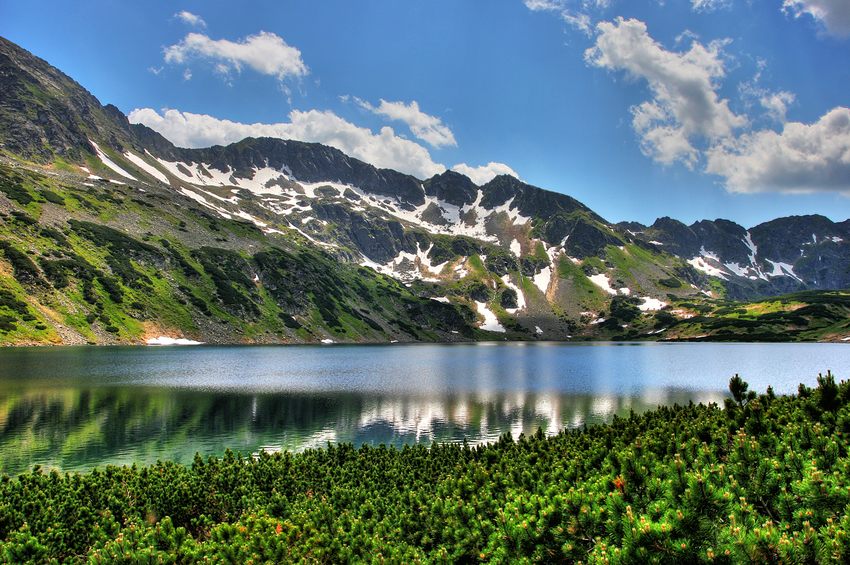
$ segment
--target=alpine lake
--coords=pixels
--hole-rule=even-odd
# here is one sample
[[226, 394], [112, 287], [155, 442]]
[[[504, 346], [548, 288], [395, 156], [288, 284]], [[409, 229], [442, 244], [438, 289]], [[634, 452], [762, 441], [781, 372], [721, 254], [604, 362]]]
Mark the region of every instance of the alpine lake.
[[427, 344], [288, 346], [103, 347], [0, 348], [0, 474], [15, 475], [36, 466], [73, 472], [107, 465], [146, 464], [161, 460], [191, 462], [195, 454], [218, 455], [229, 449], [245, 454], [324, 447], [328, 442], [401, 446], [418, 442], [491, 442], [506, 433], [531, 435], [541, 427], [546, 434], [604, 422], [661, 405], [724, 402], [730, 377], [739, 373], [759, 393], [771, 385], [777, 394], [796, 392], [799, 382], [814, 386], [818, 374], [831, 370], [839, 380], [850, 375], [850, 344], [591, 343], [478, 343], [457, 345]]

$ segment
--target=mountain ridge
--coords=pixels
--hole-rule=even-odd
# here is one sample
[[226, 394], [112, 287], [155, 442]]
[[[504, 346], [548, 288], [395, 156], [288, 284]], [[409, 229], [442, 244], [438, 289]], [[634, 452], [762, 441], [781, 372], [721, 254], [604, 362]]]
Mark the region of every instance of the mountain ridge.
[[[659, 339], [671, 324], [670, 315], [681, 323], [699, 312], [690, 306], [705, 300], [753, 300], [790, 292], [850, 288], [850, 221], [836, 223], [817, 215], [779, 218], [748, 229], [728, 220], [702, 220], [689, 226], [670, 218], [659, 218], [649, 227], [632, 221], [613, 224], [571, 196], [538, 188], [504, 174], [480, 186], [453, 170], [423, 180], [389, 169], [380, 169], [322, 144], [272, 138], [247, 138], [232, 144], [199, 149], [179, 148], [148, 127], [131, 123], [115, 106], [103, 106], [73, 79], [0, 37], [0, 148], [5, 160], [0, 191], [6, 269], [15, 279], [18, 266], [31, 277], [7, 283], [13, 295], [25, 296], [35, 279], [51, 288], [45, 301], [70, 301], [65, 317], [84, 314], [95, 335], [80, 324], [79, 334], [88, 341], [139, 340], [144, 320], [109, 299], [109, 287], [131, 295], [155, 283], [156, 268], [164, 271], [160, 300], [170, 293], [185, 301], [185, 318], [171, 329], [209, 341], [250, 339], [278, 341], [508, 338], [513, 339]], [[312, 287], [297, 300], [280, 285], [294, 282], [287, 269], [307, 274], [310, 261], [330, 267], [334, 280], [309, 275]], [[396, 288], [392, 306], [375, 315], [370, 307], [378, 299], [358, 287]], [[86, 256], [86, 245], [102, 238], [120, 255]], [[119, 252], [146, 246], [156, 248], [125, 263]], [[57, 231], [68, 242], [47, 244], [37, 229]], [[108, 315], [107, 303], [127, 319], [122, 327]], [[201, 303], [217, 303], [221, 311], [210, 319]], [[80, 220], [123, 234], [81, 227]], [[57, 267], [53, 261], [77, 261], [77, 267]], [[437, 318], [427, 318], [428, 307], [442, 312]], [[125, 235], [138, 243], [115, 244]], [[67, 294], [70, 287], [92, 301]], [[18, 230], [21, 222], [32, 227], [31, 233]], [[336, 289], [327, 301], [323, 289]], [[62, 245], [76, 249], [70, 257]], [[36, 307], [50, 310], [38, 298]]]

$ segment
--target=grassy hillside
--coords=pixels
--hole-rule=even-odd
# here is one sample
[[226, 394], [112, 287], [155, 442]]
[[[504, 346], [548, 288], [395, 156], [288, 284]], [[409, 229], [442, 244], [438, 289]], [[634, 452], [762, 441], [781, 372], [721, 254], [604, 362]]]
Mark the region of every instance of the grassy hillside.
[[[356, 265], [360, 253], [342, 238], [318, 243], [288, 224], [243, 221], [233, 209], [223, 216], [161, 183], [126, 183], [82, 176], [82, 169], [59, 160], [48, 168], [6, 159], [0, 162], [0, 345], [141, 343], [154, 336], [185, 337], [212, 343], [283, 343], [328, 340], [352, 342], [561, 339], [781, 341], [839, 341], [850, 335], [848, 294], [842, 291], [804, 292], [746, 304], [724, 299], [721, 285], [709, 296], [697, 290], [695, 272], [676, 256], [623, 239], [615, 231], [605, 231], [594, 256], [572, 257], [523, 234], [510, 235], [524, 250], [520, 255], [494, 244], [463, 236], [436, 235], [412, 228], [399, 234], [418, 250], [430, 249], [433, 269], [420, 278], [396, 278]], [[476, 303], [483, 304], [500, 321], [504, 334], [477, 330], [484, 317]], [[104, 175], [102, 162], [92, 158], [87, 169]], [[421, 268], [419, 257], [407, 267]], [[333, 222], [321, 228], [333, 231]]]
[[850, 291], [806, 291], [753, 302], [705, 301], [698, 303], [680, 302], [675, 307], [689, 316], [673, 320], [659, 320], [667, 329], [664, 333], [665, 339], [717, 341], [845, 341], [850, 335]]
[[334, 250], [305, 245], [293, 234], [264, 234], [254, 224], [221, 218], [163, 190], [143, 189], [102, 181], [79, 184], [65, 177], [3, 164], [0, 168], [0, 343], [136, 343], [158, 335], [183, 336], [210, 342], [300, 342], [327, 339], [346, 341], [433, 340], [473, 339], [480, 334], [471, 326], [475, 315], [467, 308], [440, 303], [416, 295], [396, 280], [341, 260]]
[[447, 446], [393, 448], [341, 445], [295, 454], [287, 452], [247, 459], [231, 453], [184, 466], [166, 462], [149, 467], [109, 467], [84, 474], [30, 473], [0, 482], [0, 554], [5, 562], [157, 561], [186, 563], [206, 560], [240, 562], [351, 561], [426, 562], [437, 561], [641, 563], [846, 562], [850, 557], [850, 465], [847, 436], [850, 431], [850, 382], [837, 384], [829, 373], [812, 389], [801, 385], [797, 396], [756, 395], [737, 377], [730, 382], [731, 396], [723, 409], [715, 405], [674, 406], [553, 437], [503, 437], [498, 443], [479, 447]]

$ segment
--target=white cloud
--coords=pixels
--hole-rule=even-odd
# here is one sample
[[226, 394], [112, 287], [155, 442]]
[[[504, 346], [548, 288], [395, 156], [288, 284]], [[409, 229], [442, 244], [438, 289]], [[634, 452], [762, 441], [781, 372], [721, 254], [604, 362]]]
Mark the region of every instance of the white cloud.
[[182, 21], [187, 24], [194, 27], [206, 28], [206, 23], [201, 17], [186, 10], [179, 11], [174, 16]]
[[381, 99], [377, 107], [364, 100], [354, 97], [355, 102], [363, 108], [375, 114], [384, 116], [392, 120], [402, 121], [407, 125], [414, 136], [436, 148], [447, 146], [458, 146], [450, 127], [443, 124], [440, 118], [425, 113], [421, 111], [418, 104], [415, 100], [407, 104], [403, 102], [391, 102]]
[[767, 66], [767, 62], [760, 58], [757, 62], [758, 69], [752, 80], [740, 84], [738, 88], [742, 99], [748, 104], [757, 103], [764, 109], [767, 117], [773, 121], [785, 124], [788, 107], [795, 102], [796, 97], [792, 92], [784, 91], [772, 91], [760, 85], [762, 75]]
[[556, 11], [563, 8], [563, 2], [556, 0], [524, 0], [524, 5], [529, 9], [533, 11]]
[[192, 79], [192, 73], [191, 69], [187, 68], [185, 68], [183, 73], [183, 77], [184, 81], [188, 81]]
[[351, 156], [381, 168], [390, 168], [422, 178], [427, 178], [445, 171], [445, 166], [433, 161], [427, 149], [413, 141], [398, 137], [391, 127], [384, 127], [377, 133], [344, 120], [332, 112], [315, 110], [303, 111], [293, 110], [289, 115], [290, 122], [267, 124], [260, 123], [246, 124], [217, 118], [208, 115], [196, 114], [170, 109], [161, 113], [149, 108], [134, 109], [127, 118], [133, 123], [141, 123], [157, 131], [177, 146], [186, 147], [205, 147], [217, 144], [224, 145], [249, 137], [272, 137], [322, 143], [336, 148]]
[[710, 42], [707, 47], [694, 39], [688, 51], [676, 52], [666, 50], [648, 34], [646, 24], [640, 20], [618, 18], [612, 22], [601, 22], [596, 26], [597, 34], [595, 44], [584, 53], [587, 64], [614, 71], [623, 71], [632, 77], [645, 80], [652, 94], [652, 99], [632, 108], [632, 126], [641, 138], [641, 148], [646, 155], [666, 165], [679, 161], [693, 168], [700, 154], [694, 145], [695, 137], [712, 142], [732, 135], [734, 130], [746, 125], [746, 118], [731, 111], [726, 100], [718, 98], [716, 81], [724, 77], [725, 71], [722, 53], [725, 42]]
[[843, 37], [850, 36], [850, 3], [846, 0], [783, 0], [783, 10], [798, 18], [804, 15], [808, 15], [823, 25], [830, 34]]
[[708, 150], [706, 171], [725, 178], [726, 188], [733, 192], [762, 192], [769, 191], [792, 192], [833, 191], [850, 193], [850, 108], [836, 107], [813, 124], [809, 125], [797, 122], [786, 123], [782, 131], [763, 130], [742, 135], [736, 139], [729, 139]]
[[780, 123], [785, 123], [788, 106], [794, 103], [796, 98], [793, 93], [786, 91], [779, 91], [775, 92], [764, 92], [759, 98], [759, 103], [765, 110], [767, 114], [771, 119]]
[[711, 12], [723, 8], [729, 7], [731, 4], [730, 0], [691, 0], [692, 8], [694, 11], [701, 12]]
[[606, 8], [610, 5], [610, 0], [529, 0], [524, 0], [524, 5], [532, 11], [541, 11], [556, 12], [563, 22], [589, 36], [592, 34], [593, 22], [590, 12], [602, 10]]
[[561, 12], [560, 16], [563, 21], [572, 27], [584, 33], [589, 36], [592, 35], [592, 21], [590, 17], [587, 13], [564, 10]]
[[224, 39], [214, 40], [204, 34], [196, 33], [189, 33], [178, 43], [164, 49], [164, 58], [167, 63], [182, 64], [195, 57], [211, 61], [215, 66], [216, 72], [226, 74], [235, 69], [238, 73], [245, 64], [259, 73], [276, 77], [280, 80], [290, 77], [301, 77], [307, 75], [309, 71], [302, 59], [300, 50], [289, 45], [278, 35], [268, 32], [260, 32], [237, 42]]
[[494, 178], [499, 175], [509, 175], [519, 179], [518, 173], [504, 163], [490, 162], [488, 164], [476, 167], [469, 166], [465, 163], [460, 163], [453, 166], [452, 170], [465, 175], [471, 179], [477, 185], [482, 186]]

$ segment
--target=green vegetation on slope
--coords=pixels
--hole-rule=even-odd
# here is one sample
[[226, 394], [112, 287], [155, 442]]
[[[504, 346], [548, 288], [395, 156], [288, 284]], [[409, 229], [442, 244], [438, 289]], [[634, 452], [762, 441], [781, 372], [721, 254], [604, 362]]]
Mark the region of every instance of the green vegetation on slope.
[[801, 385], [796, 396], [757, 395], [735, 376], [724, 410], [715, 405], [674, 406], [549, 438], [539, 434], [479, 447], [446, 445], [393, 448], [341, 445], [295, 454], [287, 452], [247, 459], [229, 452], [222, 458], [196, 459], [190, 467], [165, 462], [149, 467], [109, 467], [84, 474], [44, 473], [38, 469], [0, 483], [0, 551], [7, 562], [84, 561], [271, 561], [275, 562], [372, 560], [396, 562], [441, 561], [644, 563], [845, 562], [850, 558], [850, 463], [847, 436], [850, 431], [850, 384], [825, 375], [814, 389]]
[[850, 291], [805, 291], [753, 302], [707, 301], [700, 303], [681, 303], [677, 306], [692, 311], [694, 316], [686, 319], [678, 320], [669, 319], [665, 325], [668, 329], [664, 336], [668, 339], [685, 339], [713, 341], [839, 341], [850, 335]]
[[155, 335], [184, 335], [205, 341], [232, 342], [298, 342], [330, 339], [346, 341], [434, 340], [469, 339], [474, 335], [472, 313], [460, 306], [437, 303], [417, 294], [390, 278], [354, 265], [313, 245], [300, 245], [288, 237], [266, 236], [253, 224], [216, 217], [190, 202], [175, 203], [168, 188], [150, 186], [142, 192], [131, 186], [100, 181], [80, 185], [73, 177], [51, 176], [24, 168], [0, 164], [0, 298], [0, 344], [57, 343], [137, 343]]

